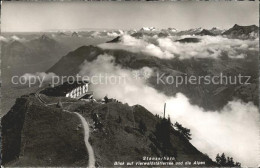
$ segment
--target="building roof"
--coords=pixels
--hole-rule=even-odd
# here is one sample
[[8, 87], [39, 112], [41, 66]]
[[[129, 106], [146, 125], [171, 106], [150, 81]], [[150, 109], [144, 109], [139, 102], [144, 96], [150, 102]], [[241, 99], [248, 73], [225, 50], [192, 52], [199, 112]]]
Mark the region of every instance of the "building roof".
[[82, 86], [90, 82], [86, 81], [76, 81], [72, 82], [68, 81], [69, 82], [66, 82], [61, 85], [60, 85], [53, 87], [47, 88], [40, 92], [40, 93], [44, 94], [48, 96], [65, 96], [67, 93], [80, 86]]

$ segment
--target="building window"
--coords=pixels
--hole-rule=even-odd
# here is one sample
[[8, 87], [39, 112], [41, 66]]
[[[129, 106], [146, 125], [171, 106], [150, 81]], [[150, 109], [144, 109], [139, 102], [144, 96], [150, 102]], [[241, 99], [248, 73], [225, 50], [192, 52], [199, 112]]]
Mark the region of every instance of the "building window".
[[79, 92], [80, 96], [82, 93], [82, 89], [83, 88], [79, 87]]
[[86, 86], [84, 86], [86, 85], [82, 86], [83, 94], [86, 93]]
[[86, 86], [85, 91], [88, 92], [88, 84], [84, 85]]

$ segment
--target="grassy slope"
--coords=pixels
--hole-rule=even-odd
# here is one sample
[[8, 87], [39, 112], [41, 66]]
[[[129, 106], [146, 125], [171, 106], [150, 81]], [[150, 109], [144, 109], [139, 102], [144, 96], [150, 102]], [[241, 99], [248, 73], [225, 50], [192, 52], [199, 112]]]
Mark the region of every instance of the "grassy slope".
[[[104, 126], [101, 130], [94, 131], [91, 135], [90, 140], [95, 152], [97, 163], [102, 166], [112, 166], [114, 161], [141, 161], [143, 156], [157, 156], [161, 157], [164, 156], [161, 151], [151, 139], [155, 137], [154, 133], [156, 124], [161, 120], [156, 117], [142, 106], [138, 105], [130, 107], [126, 104], [112, 102], [107, 104], [89, 103], [85, 104], [83, 103], [75, 104], [69, 107], [72, 110], [80, 112], [88, 121], [88, 123], [93, 124], [93, 122], [90, 117], [92, 113], [98, 114], [101, 122]], [[180, 137], [178, 133], [172, 127], [171, 136], [171, 145], [176, 149], [177, 155], [177, 161], [206, 161], [206, 165], [214, 165], [214, 163], [205, 155], [199, 151], [188, 141]], [[147, 131], [143, 135], [139, 130], [138, 126], [141, 119], [144, 121], [147, 127]], [[120, 115], [121, 122], [118, 121]]]
[[[82, 127], [77, 117], [70, 113], [64, 112], [54, 106], [48, 107], [41, 105], [34, 96], [24, 96], [16, 101], [16, 105], [12, 109], [2, 120], [3, 134], [4, 161], [6, 166], [87, 166], [88, 158], [83, 139]], [[162, 152], [151, 139], [155, 137], [154, 132], [156, 123], [160, 120], [140, 105], [130, 107], [126, 104], [113, 102], [107, 104], [93, 103], [81, 101], [77, 101], [71, 104], [63, 104], [63, 108], [72, 111], [77, 111], [85, 118], [90, 125], [91, 132], [89, 141], [93, 148], [95, 154], [97, 165], [104, 166], [112, 166], [115, 161], [141, 161], [143, 156], [163, 156]], [[189, 160], [206, 161], [206, 165], [215, 165], [211, 160], [200, 152], [187, 141], [179, 136], [173, 128], [171, 134], [171, 143], [177, 153], [177, 160], [182, 161]], [[98, 114], [100, 122], [104, 125], [101, 129], [94, 129], [94, 125], [92, 117], [93, 113]], [[138, 123], [142, 118], [148, 128], [144, 135], [138, 130]], [[49, 102], [58, 102], [59, 98], [50, 98], [42, 95], [43, 99]], [[17, 152], [10, 155], [7, 154], [9, 150]], [[64, 99], [61, 101], [71, 101], [71, 99]], [[120, 115], [121, 122], [117, 121]]]
[[[10, 166], [66, 166], [70, 165], [77, 166], [87, 165], [87, 153], [84, 145], [83, 132], [81, 127], [79, 127], [80, 123], [79, 118], [72, 114], [63, 112], [59, 109], [49, 108], [38, 103], [33, 96], [25, 98], [21, 98], [16, 101], [16, 105], [13, 108], [2, 120], [3, 130], [3, 161], [12, 161], [5, 165]], [[17, 151], [17, 153], [13, 155], [7, 155], [11, 151]], [[14, 147], [13, 144], [19, 144]], [[22, 118], [20, 114], [24, 114]], [[10, 136], [16, 136], [14, 141], [14, 137]]]

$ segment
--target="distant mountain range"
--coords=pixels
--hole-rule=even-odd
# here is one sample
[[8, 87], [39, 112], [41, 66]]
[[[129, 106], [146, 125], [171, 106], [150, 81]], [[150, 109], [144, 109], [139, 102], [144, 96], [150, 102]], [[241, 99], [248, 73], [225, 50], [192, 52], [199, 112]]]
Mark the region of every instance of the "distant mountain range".
[[[162, 29], [160, 30], [153, 27], [149, 28], [142, 28], [138, 31], [136, 31], [130, 35], [137, 38], [141, 38], [144, 36], [153, 36], [157, 35], [159, 37], [175, 36], [188, 35], [194, 35], [205, 36], [203, 35], [214, 36], [221, 35], [225, 36], [229, 38], [250, 39], [259, 37], [259, 30], [258, 26], [254, 25], [248, 26], [240, 26], [236, 24], [233, 27], [227, 30], [222, 30], [218, 28], [214, 27], [211, 29], [196, 28], [187, 30], [179, 31], [178, 30], [174, 28]], [[127, 34], [129, 32], [124, 32]]]
[[156, 31], [155, 27], [143, 27], [139, 30], [142, 31]]
[[225, 30], [222, 30], [216, 27], [214, 27], [208, 31], [210, 31], [210, 32], [216, 35], [218, 35], [222, 34]]
[[175, 36], [175, 35], [179, 36], [184, 35], [205, 35], [212, 36], [223, 35], [228, 37], [229, 38], [236, 38], [245, 39], [250, 38], [250, 39], [254, 38], [258, 38], [259, 34], [258, 30], [258, 26], [255, 25], [243, 26], [235, 24], [233, 27], [227, 30], [214, 27], [210, 29], [200, 28], [202, 27], [196, 28], [194, 28], [186, 30], [178, 30], [172, 27], [162, 29], [158, 29], [154, 27], [143, 27], [138, 30], [133, 29], [127, 30], [119, 30], [121, 29], [115, 30], [94, 30], [84, 29], [65, 31], [64, 32], [58, 31], [58, 35], [63, 36], [67, 36], [71, 33], [74, 37], [76, 32], [78, 35], [83, 34], [94, 38], [111, 37], [116, 37], [124, 34], [128, 34], [134, 36], [132, 37], [140, 38], [144, 36], [153, 36], [157, 35], [159, 37]]
[[213, 36], [218, 35], [213, 33], [209, 30], [203, 29], [203, 30], [195, 34], [196, 35], [205, 36], [203, 35]]
[[61, 58], [61, 56], [68, 52], [69, 50], [68, 48], [52, 38], [46, 35], [39, 36], [40, 37], [25, 41], [14, 40], [6, 42], [2, 42], [2, 53], [3, 69], [7, 69], [11, 70], [13, 74], [18, 75], [27, 72], [44, 71], [47, 65], [53, 64]]
[[146, 29], [143, 28], [139, 31], [135, 32], [132, 36], [137, 37], [141, 37], [145, 35], [156, 35], [156, 34], [160, 37], [165, 37], [171, 35], [200, 35], [205, 36], [203, 35], [213, 36], [220, 35], [224, 35], [230, 38], [239, 38], [243, 39], [252, 38], [258, 38], [259, 34], [259, 30], [258, 26], [254, 25], [246, 26], [242, 26], [235, 24], [233, 27], [227, 30], [222, 30], [218, 28], [214, 27], [211, 29], [196, 28], [182, 31], [177, 31], [177, 29], [172, 28], [159, 30], [155, 31], [157, 30], [154, 28], [149, 28], [151, 29], [146, 28]]
[[58, 31], [57, 35], [60, 36], [70, 36], [76, 37], [83, 36], [87, 36], [95, 38], [110, 37], [115, 37], [120, 36], [124, 34], [128, 34], [134, 36], [132, 37], [141, 38], [144, 36], [153, 36], [164, 37], [171, 36], [192, 35], [197, 35], [202, 36], [206, 35], [211, 36], [216, 36], [221, 35], [225, 36], [229, 38], [249, 39], [258, 38], [259, 34], [258, 30], [258, 26], [254, 25], [246, 26], [242, 26], [235, 24], [233, 27], [227, 30], [214, 27], [210, 29], [204, 29], [200, 27], [198, 28], [194, 28], [186, 30], [178, 30], [174, 28], [171, 27], [166, 29], [158, 29], [154, 27], [142, 27], [141, 29], [137, 30], [133, 29], [127, 30], [92, 30], [84, 29], [76, 31], [77, 30], [64, 32]]

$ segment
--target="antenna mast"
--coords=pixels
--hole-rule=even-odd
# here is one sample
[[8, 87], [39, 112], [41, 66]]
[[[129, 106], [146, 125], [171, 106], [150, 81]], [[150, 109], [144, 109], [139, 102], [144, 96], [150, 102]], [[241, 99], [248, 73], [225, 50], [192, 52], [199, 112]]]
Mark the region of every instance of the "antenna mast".
[[166, 102], [164, 105], [164, 119], [165, 117], [166, 106]]

